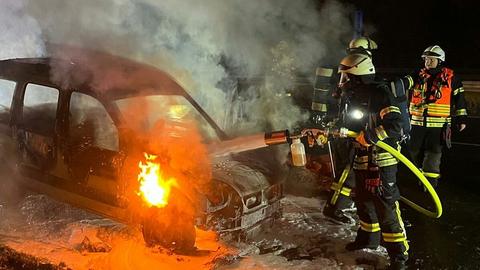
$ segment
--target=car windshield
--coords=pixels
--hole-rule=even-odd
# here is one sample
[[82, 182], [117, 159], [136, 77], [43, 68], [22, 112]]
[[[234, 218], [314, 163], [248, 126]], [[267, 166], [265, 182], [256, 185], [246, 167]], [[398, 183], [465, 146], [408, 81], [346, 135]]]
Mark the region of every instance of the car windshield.
[[149, 95], [147, 96], [139, 96], [119, 99], [114, 102], [118, 107], [123, 117], [131, 128], [136, 130], [139, 129], [145, 133], [150, 130], [161, 121], [180, 127], [189, 127], [196, 126], [205, 142], [219, 139], [214, 129], [189, 101], [185, 97], [177, 95]]

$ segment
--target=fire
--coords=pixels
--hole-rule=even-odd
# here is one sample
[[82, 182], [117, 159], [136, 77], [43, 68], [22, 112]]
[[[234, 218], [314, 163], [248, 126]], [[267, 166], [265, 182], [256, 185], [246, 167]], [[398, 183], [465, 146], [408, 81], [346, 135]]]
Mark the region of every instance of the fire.
[[161, 208], [167, 206], [171, 188], [171, 187], [177, 185], [177, 181], [173, 178], [165, 179], [162, 172], [159, 164], [154, 162], [157, 157], [158, 156], [144, 153], [146, 159], [146, 163], [139, 161], [139, 167], [141, 171], [138, 176], [138, 180], [140, 184], [139, 192], [137, 194], [145, 200], [149, 206], [153, 206]]

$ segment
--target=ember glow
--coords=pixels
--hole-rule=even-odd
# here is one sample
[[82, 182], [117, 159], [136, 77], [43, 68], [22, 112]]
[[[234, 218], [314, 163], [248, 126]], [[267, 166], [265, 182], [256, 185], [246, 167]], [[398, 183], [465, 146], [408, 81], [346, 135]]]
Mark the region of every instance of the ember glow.
[[150, 206], [153, 206], [161, 208], [167, 206], [171, 188], [177, 184], [176, 180], [173, 178], [165, 179], [161, 170], [160, 164], [154, 162], [157, 156], [145, 153], [146, 163], [139, 162], [139, 167], [141, 171], [138, 176], [138, 180], [140, 184], [139, 192], [137, 194], [142, 197], [145, 202]]

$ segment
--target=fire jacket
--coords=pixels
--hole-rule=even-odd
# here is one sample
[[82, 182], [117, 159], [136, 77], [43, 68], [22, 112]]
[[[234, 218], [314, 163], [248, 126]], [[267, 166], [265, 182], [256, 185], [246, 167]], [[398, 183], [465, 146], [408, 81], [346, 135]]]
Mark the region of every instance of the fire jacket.
[[[398, 140], [402, 137], [401, 112], [395, 98], [389, 89], [386, 84], [379, 82], [356, 86], [353, 92], [347, 95], [348, 105], [348, 110], [344, 113], [345, 125], [348, 129], [359, 132], [363, 130], [367, 139], [373, 143], [379, 141], [383, 141], [393, 147], [398, 149]], [[367, 148], [363, 147], [356, 151], [356, 156], [354, 160], [353, 168], [357, 170], [366, 170], [369, 162], [374, 162], [380, 167], [390, 166], [399, 163], [390, 153], [373, 146]], [[359, 119], [357, 111], [362, 111], [363, 116]], [[350, 117], [356, 114], [356, 119]]]
[[409, 94], [409, 107], [411, 118], [411, 124], [419, 126], [438, 128], [442, 127], [447, 123], [451, 123], [451, 117], [457, 117], [458, 123], [464, 123], [467, 115], [463, 86], [461, 82], [454, 74], [453, 70], [444, 67], [428, 70], [424, 68], [414, 75], [408, 78], [415, 84]]

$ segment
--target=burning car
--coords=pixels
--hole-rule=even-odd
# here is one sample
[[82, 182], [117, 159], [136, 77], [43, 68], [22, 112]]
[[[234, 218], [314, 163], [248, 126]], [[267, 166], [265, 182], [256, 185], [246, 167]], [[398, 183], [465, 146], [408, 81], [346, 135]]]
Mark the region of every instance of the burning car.
[[[240, 235], [247, 235], [257, 229], [265, 220], [280, 214], [279, 200], [282, 196], [281, 164], [272, 158], [273, 147], [242, 151], [258, 147], [238, 147], [238, 142], [252, 142], [251, 138], [231, 140], [186, 91], [166, 73], [154, 67], [104, 53], [71, 48], [53, 57], [0, 60], [0, 145], [2, 170], [9, 170], [16, 175], [15, 184], [127, 224], [141, 225], [145, 241], [149, 245], [159, 244], [176, 249], [191, 249], [195, 241], [195, 226]], [[223, 146], [235, 150], [236, 154], [220, 155], [231, 152]]]

